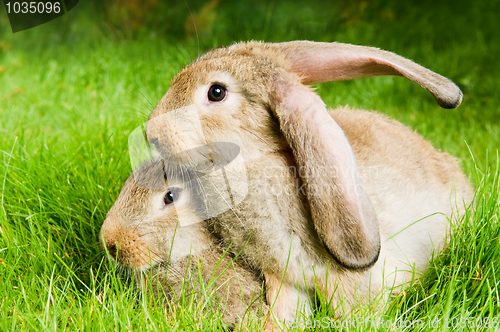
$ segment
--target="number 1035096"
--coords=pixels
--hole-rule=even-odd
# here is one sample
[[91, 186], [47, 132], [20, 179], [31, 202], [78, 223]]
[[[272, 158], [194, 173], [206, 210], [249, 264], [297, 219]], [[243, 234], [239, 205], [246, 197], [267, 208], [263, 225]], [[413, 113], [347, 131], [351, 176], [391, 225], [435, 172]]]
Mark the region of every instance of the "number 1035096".
[[8, 2], [6, 4], [7, 12], [10, 13], [20, 14], [19, 13], [25, 14], [30, 13], [34, 14], [35, 13], [61, 13], [61, 2], [53, 2], [55, 3], [47, 2]]

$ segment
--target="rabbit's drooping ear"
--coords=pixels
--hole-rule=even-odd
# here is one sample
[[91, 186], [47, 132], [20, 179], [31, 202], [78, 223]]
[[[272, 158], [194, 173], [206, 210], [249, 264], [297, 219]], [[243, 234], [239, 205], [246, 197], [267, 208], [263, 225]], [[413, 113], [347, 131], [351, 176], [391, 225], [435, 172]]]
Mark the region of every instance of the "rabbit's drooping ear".
[[407, 59], [390, 52], [384, 51], [377, 48], [338, 43], [323, 43], [304, 41], [297, 41], [274, 44], [270, 44], [272, 48], [276, 48], [277, 53], [283, 54], [286, 58], [290, 60], [294, 71], [303, 74], [303, 84], [340, 80], [346, 80], [363, 77], [389, 75], [403, 76], [418, 84], [431, 92], [440, 106], [448, 109], [458, 107], [462, 100], [462, 92], [452, 81]]
[[373, 265], [378, 258], [380, 247], [380, 239], [376, 215], [360, 180], [354, 153], [343, 131], [329, 115], [321, 98], [304, 85], [281, 81], [277, 86], [278, 102], [275, 108], [275, 113], [279, 120], [281, 130], [292, 149], [305, 184], [313, 220], [317, 233], [334, 259], [345, 267], [353, 269], [364, 269]]
[[[276, 96], [275, 114], [279, 119], [280, 127], [293, 151], [305, 183], [313, 220], [318, 234], [333, 257], [343, 266], [353, 269], [365, 269], [374, 264], [378, 258], [380, 247], [380, 239], [377, 220], [372, 206], [360, 180], [354, 155], [350, 145], [342, 130], [329, 115], [322, 100], [305, 86], [282, 77], [283, 81], [276, 82]], [[275, 44], [254, 45], [255, 49], [261, 52], [284, 58], [289, 70], [300, 75], [301, 83], [306, 84], [325, 81], [353, 79], [367, 76], [390, 75], [404, 76], [417, 83], [431, 92], [441, 107], [448, 108], [455, 108], [461, 103], [462, 94], [459, 88], [449, 80], [398, 55], [374, 48], [335, 43], [319, 43], [303, 41]]]

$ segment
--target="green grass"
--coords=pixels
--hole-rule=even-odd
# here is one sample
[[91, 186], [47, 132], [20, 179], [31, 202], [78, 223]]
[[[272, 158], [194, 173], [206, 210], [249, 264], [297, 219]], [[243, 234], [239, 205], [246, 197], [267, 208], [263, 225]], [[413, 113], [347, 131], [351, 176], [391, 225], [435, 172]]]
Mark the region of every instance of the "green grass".
[[[0, 331], [32, 331], [163, 330], [176, 328], [180, 330], [216, 329], [221, 318], [202, 310], [204, 306], [196, 303], [164, 309], [134, 290], [132, 281], [115, 274], [115, 269], [106, 262], [98, 244], [98, 230], [130, 170], [127, 148], [127, 137], [131, 130], [143, 122], [167, 89], [172, 76], [203, 51], [217, 45], [228, 45], [234, 40], [257, 39], [271, 41], [302, 39], [347, 42], [384, 48], [405, 56], [452, 79], [460, 85], [465, 96], [462, 106], [454, 110], [439, 109], [429, 93], [402, 78], [384, 77], [320, 84], [317, 91], [329, 106], [343, 105], [380, 111], [414, 128], [439, 148], [459, 157], [463, 169], [477, 188], [476, 209], [468, 212], [450, 240], [449, 248], [432, 262], [425, 276], [392, 300], [381, 314], [364, 307], [354, 319], [374, 317], [392, 321], [439, 320], [438, 330], [444, 330], [445, 319], [458, 330], [476, 330], [465, 326], [465, 319], [491, 319], [500, 317], [500, 247], [499, 236], [500, 196], [498, 148], [500, 144], [500, 93], [497, 82], [500, 72], [500, 38], [497, 21], [500, 8], [496, 1], [466, 2], [436, 1], [379, 1], [349, 2], [345, 0], [329, 6], [281, 1], [260, 2], [250, 8], [239, 2], [224, 2], [219, 6], [217, 23], [199, 41], [183, 36], [181, 27], [188, 12], [183, 6], [162, 9], [162, 14], [148, 16], [145, 25], [130, 35], [120, 35], [120, 26], [108, 20], [100, 8], [81, 3], [71, 13], [43, 26], [15, 34], [10, 33], [4, 11], [0, 11]], [[331, 316], [331, 312], [321, 306], [315, 319]], [[201, 1], [190, 2], [193, 11], [200, 9]], [[422, 326], [413, 330], [428, 330]]]

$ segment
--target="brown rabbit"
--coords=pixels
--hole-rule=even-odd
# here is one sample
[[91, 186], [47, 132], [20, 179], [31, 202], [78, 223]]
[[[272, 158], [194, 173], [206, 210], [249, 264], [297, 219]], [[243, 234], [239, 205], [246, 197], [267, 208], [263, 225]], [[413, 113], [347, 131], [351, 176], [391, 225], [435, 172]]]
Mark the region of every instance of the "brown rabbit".
[[[146, 127], [147, 138], [159, 156], [170, 163], [193, 169], [215, 159], [210, 151], [200, 152], [196, 147], [230, 141], [240, 148], [243, 164], [237, 187], [246, 187], [244, 200], [222, 199], [230, 207], [219, 215], [213, 214], [207, 221], [210, 231], [235, 253], [241, 252], [246, 262], [264, 273], [267, 290], [266, 297], [274, 315], [279, 321], [292, 322], [298, 310], [306, 314], [312, 314], [310, 295], [316, 290], [324, 294], [334, 310], [347, 311], [371, 298], [387, 287], [402, 285], [424, 269], [433, 252], [443, 248], [450, 224], [448, 218], [456, 218], [470, 202], [473, 190], [454, 158], [435, 149], [419, 135], [401, 124], [376, 113], [341, 108], [328, 111], [321, 99], [306, 84], [379, 75], [404, 76], [430, 91], [441, 107], [454, 108], [461, 104], [462, 94], [458, 87], [447, 79], [400, 56], [374, 48], [335, 43], [298, 41], [274, 44], [251, 42], [213, 50], [186, 67], [173, 80], [170, 88], [152, 113]], [[151, 234], [149, 238], [141, 238], [144, 247], [158, 242], [164, 235], [146, 222], [140, 225], [140, 232]], [[209, 183], [204, 183], [202, 192], [213, 192]]]
[[[137, 169], [124, 185], [119, 196], [103, 224], [100, 237], [101, 246], [106, 248], [111, 257], [120, 264], [131, 269], [134, 273], [137, 286], [159, 298], [168, 302], [178, 302], [183, 295], [187, 297], [194, 296], [196, 300], [209, 302], [209, 309], [221, 312], [229, 327], [236, 327], [241, 324], [245, 330], [250, 321], [258, 322], [260, 317], [268, 315], [268, 307], [263, 298], [262, 281], [258, 272], [249, 268], [241, 259], [235, 259], [216, 244], [216, 239], [208, 232], [206, 224], [199, 222], [203, 220], [203, 212], [198, 203], [196, 183], [187, 180], [192, 177], [189, 171], [169, 169], [166, 182], [164, 176], [165, 164], [151, 161]], [[182, 220], [191, 220], [187, 225]], [[268, 328], [272, 328], [272, 323], [268, 323]]]

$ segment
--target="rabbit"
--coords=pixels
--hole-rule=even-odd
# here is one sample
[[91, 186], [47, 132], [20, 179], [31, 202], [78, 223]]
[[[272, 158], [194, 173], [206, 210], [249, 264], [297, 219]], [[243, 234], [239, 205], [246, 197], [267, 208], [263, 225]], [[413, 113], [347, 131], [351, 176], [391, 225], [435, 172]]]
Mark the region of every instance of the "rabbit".
[[[153, 160], [140, 165], [126, 181], [115, 203], [109, 212], [102, 226], [99, 238], [101, 247], [108, 252], [111, 259], [134, 272], [136, 286], [166, 303], [179, 301], [184, 294], [195, 296], [197, 300], [210, 300], [210, 309], [221, 312], [227, 328], [234, 328], [241, 325], [245, 331], [250, 320], [259, 323], [260, 317], [266, 317], [269, 310], [262, 293], [263, 287], [261, 275], [247, 265], [240, 259], [235, 259], [217, 245], [217, 240], [209, 233], [206, 223], [202, 223], [204, 216], [196, 198], [199, 192], [196, 188], [197, 181], [188, 181], [194, 177], [189, 171], [179, 170]], [[265, 330], [273, 329], [272, 321], [263, 326]], [[215, 293], [208, 299], [205, 295]], [[189, 223], [182, 222], [188, 219]]]
[[[174, 77], [168, 90], [150, 116], [145, 129], [146, 138], [159, 157], [170, 163], [194, 169], [212, 158], [209, 152], [196, 152], [196, 147], [229, 141], [240, 148], [244, 166], [240, 177], [248, 187], [246, 196], [238, 202], [226, 201], [229, 209], [204, 221], [209, 232], [234, 254], [239, 253], [248, 265], [264, 273], [266, 296], [272, 315], [278, 324], [289, 324], [302, 315], [313, 315], [315, 292], [327, 301], [336, 315], [342, 315], [370, 302], [385, 290], [394, 292], [424, 271], [430, 258], [444, 248], [451, 227], [450, 218], [456, 223], [472, 200], [474, 190], [453, 156], [438, 150], [411, 129], [378, 113], [341, 107], [330, 110], [308, 84], [381, 75], [403, 76], [429, 90], [442, 108], [454, 108], [460, 105], [463, 92], [451, 81], [401, 56], [372, 47], [305, 41], [266, 43], [251, 41], [215, 49], [198, 58]], [[154, 232], [154, 228], [142, 223], [141, 232]]]

